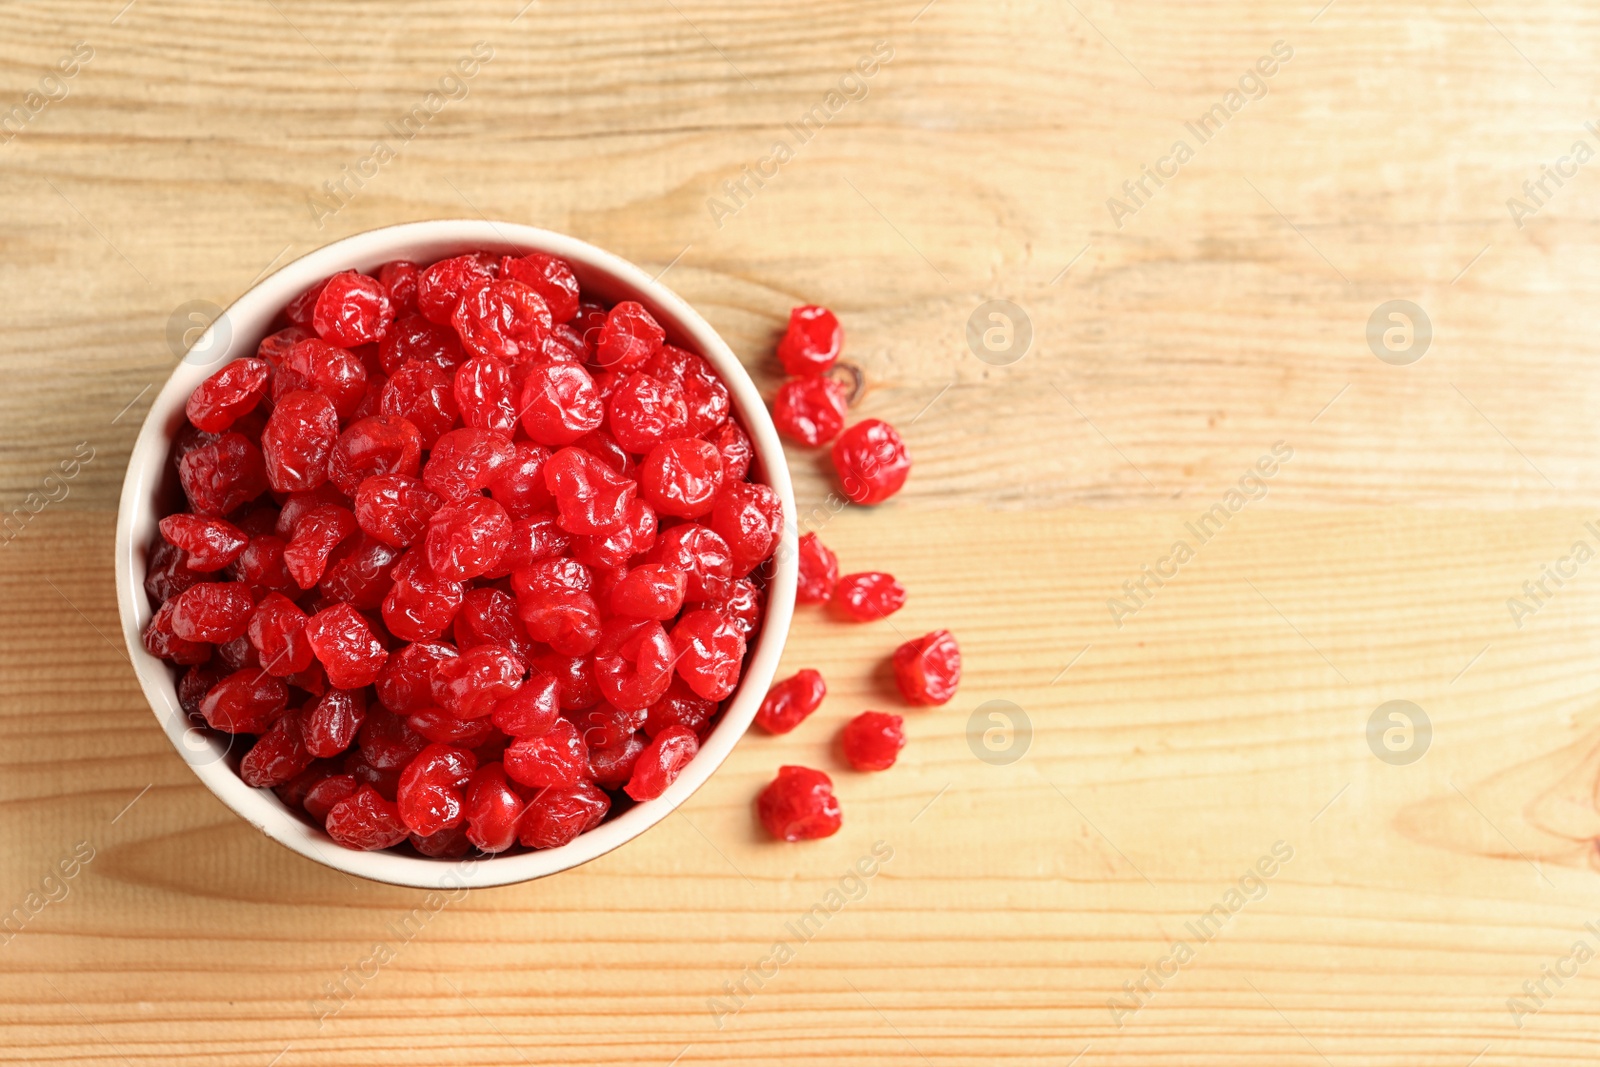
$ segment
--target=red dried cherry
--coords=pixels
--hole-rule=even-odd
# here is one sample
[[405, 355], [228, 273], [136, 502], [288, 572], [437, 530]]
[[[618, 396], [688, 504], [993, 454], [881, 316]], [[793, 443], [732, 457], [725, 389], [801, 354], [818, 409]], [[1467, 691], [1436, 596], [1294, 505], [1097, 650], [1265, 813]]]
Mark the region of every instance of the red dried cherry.
[[327, 481], [329, 459], [339, 439], [339, 418], [332, 401], [320, 392], [300, 390], [285, 394], [278, 399], [262, 433], [261, 444], [265, 476], [271, 487], [281, 493], [303, 492], [316, 489]]
[[411, 642], [426, 642], [439, 637], [451, 624], [463, 600], [463, 588], [460, 582], [443, 578], [436, 574], [423, 553], [413, 549], [400, 559], [390, 573], [394, 582], [382, 602], [382, 615], [385, 625], [394, 636]]
[[306, 750], [301, 734], [300, 714], [291, 712], [280, 717], [257, 741], [242, 758], [239, 770], [240, 777], [249, 787], [268, 788], [284, 784], [307, 768], [314, 757]]
[[518, 794], [509, 786], [502, 763], [494, 762], [479, 767], [472, 776], [467, 789], [465, 806], [466, 834], [472, 845], [487, 853], [503, 852], [516, 843], [518, 825], [526, 805]]
[[425, 365], [448, 371], [464, 359], [459, 340], [454, 330], [448, 324], [436, 324], [417, 314], [408, 314], [397, 318], [392, 327], [380, 343], [379, 350], [380, 365], [386, 374], [394, 375], [404, 366], [412, 364]]
[[379, 280], [353, 271], [344, 271], [329, 279], [315, 302], [311, 325], [320, 336], [331, 344], [346, 348], [381, 341], [395, 318], [395, 310], [388, 291]]
[[583, 781], [588, 775], [588, 750], [576, 726], [565, 718], [558, 718], [547, 733], [538, 736], [518, 738], [505, 750], [503, 761], [507, 775], [523, 786], [569, 789]]
[[658, 733], [640, 755], [632, 775], [624, 790], [634, 800], [643, 801], [660, 796], [698, 752], [700, 742], [694, 731], [686, 726], [670, 726]]
[[440, 325], [450, 324], [457, 307], [470, 290], [493, 279], [494, 273], [479, 256], [468, 254], [436, 262], [423, 270], [418, 279], [417, 304], [420, 314], [430, 322]]
[[261, 451], [242, 433], [228, 432], [215, 440], [190, 450], [179, 463], [180, 483], [193, 511], [203, 516], [222, 517], [253, 501], [268, 489], [267, 474]]
[[395, 371], [383, 387], [379, 402], [380, 413], [404, 418], [417, 428], [424, 448], [432, 449], [439, 437], [454, 427], [459, 416], [449, 374], [433, 364], [420, 362], [409, 362]]
[[848, 499], [857, 504], [877, 504], [897, 493], [905, 482], [911, 467], [911, 458], [900, 435], [887, 423], [873, 418], [854, 424], [834, 442], [832, 457], [841, 488]]
[[732, 557], [726, 542], [711, 529], [694, 522], [671, 527], [661, 534], [655, 547], [649, 555], [649, 562], [665, 565], [686, 574], [686, 600], [691, 603], [703, 600], [712, 595], [712, 586], [720, 579], [731, 578]]
[[535, 289], [517, 280], [497, 279], [474, 287], [465, 294], [453, 313], [452, 322], [467, 353], [514, 362], [530, 360], [538, 357], [542, 350], [543, 340], [552, 326], [552, 314]]
[[397, 804], [402, 820], [411, 832], [427, 837], [459, 824], [464, 818], [465, 789], [478, 764], [471, 751], [431, 742], [402, 770], [397, 791]]
[[961, 657], [956, 641], [948, 630], [938, 630], [906, 642], [897, 648], [893, 656], [893, 665], [898, 688], [908, 703], [915, 705], [940, 705], [949, 701], [957, 690], [961, 676]]
[[153, 656], [182, 665], [195, 665], [205, 663], [211, 656], [213, 646], [204, 642], [186, 640], [177, 636], [171, 628], [171, 616], [176, 606], [176, 599], [162, 604], [147, 625], [142, 637], [143, 647]]
[[355, 741], [366, 717], [366, 699], [363, 691], [331, 688], [306, 710], [301, 726], [306, 748], [311, 755], [320, 758], [330, 758], [344, 753]]
[[357, 532], [359, 528], [354, 515], [349, 509], [335, 504], [321, 504], [304, 513], [295, 523], [292, 535], [284, 550], [284, 564], [300, 588], [309, 589], [320, 581], [333, 550], [344, 540]]
[[840, 742], [844, 757], [856, 771], [880, 771], [892, 766], [905, 742], [902, 716], [867, 710], [852, 719], [841, 731]]
[[330, 479], [345, 496], [354, 496], [361, 482], [369, 477], [390, 474], [413, 476], [419, 473], [422, 442], [420, 431], [408, 420], [401, 416], [375, 415], [355, 421], [340, 435], [327, 463]]
[[355, 609], [346, 604], [337, 604], [316, 613], [305, 623], [305, 631], [314, 653], [325, 669], [329, 683], [337, 688], [356, 689], [373, 683], [387, 658], [387, 653], [367, 622]]
[[610, 310], [596, 340], [596, 362], [608, 369], [624, 372], [637, 369], [653, 357], [661, 348], [666, 332], [642, 305], [635, 301], [621, 301]]
[[559, 847], [594, 828], [604, 819], [610, 807], [610, 798], [593, 784], [583, 781], [569, 787], [544, 789], [528, 805], [519, 825], [518, 838], [526, 846], [538, 849]]
[[839, 576], [837, 558], [820, 540], [814, 532], [801, 536], [798, 546], [798, 564], [799, 574], [796, 597], [797, 601], [803, 603], [824, 603], [832, 598]]
[[426, 536], [429, 519], [442, 505], [441, 499], [427, 488], [419, 478], [402, 474], [384, 474], [366, 478], [359, 484], [354, 497], [354, 516], [361, 530], [377, 540], [398, 548], [407, 547]]
[[699, 601], [700, 606], [715, 611], [729, 619], [749, 642], [759, 621], [763, 599], [762, 591], [748, 578], [731, 580], [717, 579], [708, 582], [708, 594]]
[[540, 253], [529, 253], [520, 257], [504, 256], [500, 264], [500, 277], [516, 280], [533, 288], [546, 304], [553, 322], [559, 324], [570, 322], [578, 310], [580, 299], [580, 285], [568, 262], [559, 258]]
[[839, 356], [842, 346], [842, 330], [835, 315], [828, 309], [818, 306], [800, 306], [792, 309], [786, 330], [778, 346], [778, 356], [788, 374], [797, 377], [820, 375], [832, 366]]
[[516, 393], [510, 370], [500, 359], [490, 356], [476, 356], [457, 367], [454, 374], [453, 392], [463, 420], [468, 426], [494, 430], [509, 435], [515, 431], [518, 415]]
[[711, 717], [716, 709], [716, 702], [702, 697], [690, 690], [681, 678], [675, 677], [664, 697], [649, 708], [646, 714], [643, 731], [652, 738], [670, 726], [686, 726], [700, 736], [704, 736]]
[[337, 804], [356, 792], [358, 784], [354, 776], [347, 774], [334, 774], [322, 778], [310, 787], [304, 795], [302, 803], [307, 813], [320, 824], [325, 824], [328, 815]]
[[208, 690], [200, 703], [200, 714], [209, 726], [227, 733], [262, 734], [283, 713], [287, 705], [288, 691], [283, 680], [256, 669], [243, 669], [227, 675]]
[[368, 373], [359, 358], [347, 349], [330, 344], [318, 338], [309, 338], [296, 344], [273, 377], [272, 394], [275, 402], [290, 392], [308, 390], [324, 394], [331, 400], [341, 419], [350, 418], [365, 397]]
[[398, 715], [404, 715], [419, 711], [435, 703], [432, 693], [432, 680], [435, 667], [443, 660], [456, 657], [458, 653], [454, 646], [441, 642], [417, 642], [405, 646], [388, 658], [375, 684], [377, 695], [383, 707]]
[[821, 771], [794, 765], [781, 766], [777, 777], [760, 794], [757, 801], [758, 817], [765, 828], [776, 838], [790, 842], [828, 837], [837, 832], [843, 822], [840, 807], [832, 791], [832, 780]]
[[633, 568], [612, 588], [609, 600], [610, 608], [617, 616], [665, 622], [676, 617], [683, 605], [687, 584], [687, 576], [683, 571], [663, 564], [644, 564]]
[[668, 440], [682, 437], [687, 433], [689, 415], [682, 391], [676, 386], [636, 371], [622, 379], [607, 400], [608, 425], [617, 442], [630, 453], [645, 453]]
[[428, 488], [448, 502], [459, 502], [471, 494], [486, 488], [515, 457], [515, 450], [509, 437], [498, 432], [474, 428], [461, 428], [442, 435], [435, 444], [423, 469], [423, 479]]
[[735, 484], [746, 479], [753, 456], [753, 447], [748, 436], [736, 422], [730, 420], [707, 439], [717, 448], [723, 467], [724, 484]]
[[714, 611], [699, 609], [684, 613], [671, 632], [671, 644], [678, 654], [677, 671], [692, 690], [706, 699], [719, 701], [730, 695], [737, 686], [746, 648], [745, 636], [735, 623]]
[[696, 518], [710, 511], [724, 483], [721, 457], [716, 447], [708, 442], [693, 438], [682, 438], [657, 445], [647, 456], [640, 467], [639, 488], [646, 500], [660, 514], [686, 518]]
[[510, 542], [510, 520], [501, 506], [489, 498], [473, 497], [458, 506], [447, 506], [436, 511], [430, 519], [426, 543], [428, 563], [436, 575], [447, 580], [462, 581], [477, 577], [496, 567]]
[[830, 377], [794, 378], [780, 386], [773, 403], [773, 420], [780, 433], [803, 445], [815, 447], [835, 438], [843, 428], [846, 416], [846, 390], [843, 384]]
[[363, 784], [352, 794], [333, 806], [326, 819], [325, 828], [334, 841], [347, 848], [370, 851], [388, 848], [406, 839], [408, 830], [395, 803], [385, 799], [369, 784]]
[[769, 691], [756, 714], [755, 723], [771, 734], [783, 734], [790, 732], [819, 707], [826, 694], [826, 686], [823, 676], [814, 669], [803, 669], [794, 675], [775, 684]]
[[253, 410], [266, 393], [271, 369], [267, 361], [251, 358], [242, 358], [230, 362], [199, 385], [188, 399], [185, 410], [190, 422], [200, 430], [211, 433], [223, 433], [240, 417]]
[[672, 679], [676, 658], [674, 645], [658, 621], [618, 618], [607, 621], [594, 651], [596, 679], [603, 697], [616, 708], [623, 711], [644, 710], [664, 696]]
[[434, 669], [435, 690], [442, 706], [462, 719], [480, 719], [490, 715], [496, 703], [515, 693], [521, 685], [526, 668], [523, 662], [508, 649], [498, 646], [482, 645], [462, 652], [458, 657], [439, 662]]
[[394, 310], [397, 315], [413, 311], [416, 306], [416, 294], [420, 268], [416, 263], [401, 260], [384, 263], [377, 272], [377, 278], [387, 292]]
[[304, 631], [307, 616], [298, 606], [280, 593], [270, 591], [256, 606], [247, 626], [247, 635], [258, 656], [263, 670], [278, 677], [288, 677], [308, 669], [314, 657]]
[[712, 512], [709, 525], [728, 545], [732, 561], [731, 576], [742, 578], [772, 556], [781, 536], [783, 519], [781, 502], [776, 492], [768, 486], [757, 483], [741, 483], [728, 487], [717, 500]]
[[177, 514], [161, 519], [159, 525], [160, 533], [169, 542], [184, 551], [186, 565], [190, 571], [204, 573], [222, 570], [239, 557], [248, 545], [248, 539], [243, 531], [225, 520], [204, 518], [195, 515]]
[[579, 447], [565, 447], [556, 452], [544, 466], [543, 476], [559, 510], [559, 524], [569, 532], [584, 535], [603, 534], [616, 528], [626, 520], [628, 506], [636, 494], [636, 483], [619, 475], [604, 463]]
[[560, 711], [560, 682], [554, 676], [542, 673], [534, 673], [512, 694], [499, 700], [494, 706], [491, 718], [494, 727], [510, 737], [526, 737], [541, 736], [548, 732], [555, 723]]
[[256, 606], [248, 588], [239, 583], [201, 582], [190, 587], [176, 598], [170, 620], [171, 631], [178, 637], [187, 641], [221, 644], [244, 634]]
[[841, 577], [836, 586], [832, 602], [842, 617], [858, 622], [873, 621], [891, 615], [905, 604], [906, 590], [893, 576], [883, 572], [862, 572]]
[[522, 428], [533, 442], [554, 448], [569, 445], [600, 426], [605, 416], [605, 409], [593, 378], [582, 366], [556, 363], [534, 368], [523, 382], [519, 406]]

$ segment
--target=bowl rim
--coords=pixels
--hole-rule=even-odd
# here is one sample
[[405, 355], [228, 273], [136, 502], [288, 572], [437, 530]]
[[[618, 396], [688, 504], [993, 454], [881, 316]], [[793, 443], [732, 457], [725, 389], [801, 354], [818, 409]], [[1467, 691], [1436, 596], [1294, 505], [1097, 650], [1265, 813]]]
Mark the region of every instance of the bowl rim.
[[[750, 375], [715, 329], [680, 296], [632, 262], [580, 239], [528, 225], [484, 219], [440, 219], [390, 225], [348, 236], [317, 248], [255, 281], [197, 337], [154, 399], [132, 448], [119, 500], [115, 541], [116, 592], [123, 634], [141, 689], [174, 748], [217, 799], [273, 840], [317, 863], [374, 881], [416, 888], [452, 890], [506, 885], [551, 875], [597, 858], [635, 838], [666, 817], [708, 780], [747, 730], [773, 678], [792, 619], [798, 569], [796, 506], [785, 456], [767, 408]], [[781, 501], [784, 524], [759, 636], [747, 656], [744, 677], [694, 759], [665, 792], [555, 849], [452, 860], [346, 849], [292, 813], [270, 789], [248, 787], [223, 758], [233, 743], [191, 726], [180, 706], [170, 668], [143, 648], [142, 631], [153, 612], [144, 593], [145, 550], [156, 535], [156, 495], [185, 402], [195, 386], [228, 361], [255, 353], [256, 343], [287, 302], [313, 284], [343, 269], [370, 270], [397, 258], [427, 262], [477, 249], [537, 251], [567, 259], [581, 278], [605, 282], [646, 305], [673, 337], [685, 339], [710, 362], [728, 387], [736, 414], [752, 441], [753, 459]]]

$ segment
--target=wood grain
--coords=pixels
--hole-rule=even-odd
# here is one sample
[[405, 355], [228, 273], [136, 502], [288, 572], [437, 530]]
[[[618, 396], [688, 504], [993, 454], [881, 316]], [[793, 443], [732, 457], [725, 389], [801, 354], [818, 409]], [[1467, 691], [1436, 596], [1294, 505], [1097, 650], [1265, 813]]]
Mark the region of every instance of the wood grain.
[[[59, 887], [0, 949], [0, 1062], [40, 1064], [934, 1064], [1575, 1064], [1593, 1059], [1598, 962], [1548, 980], [1600, 918], [1594, 783], [1600, 772], [1600, 563], [1587, 563], [1518, 624], [1508, 605], [1600, 517], [1600, 352], [1588, 313], [1600, 291], [1600, 162], [1583, 166], [1519, 229], [1505, 203], [1588, 133], [1600, 18], [1577, 4], [1051, 2], [746, 5], [719, 0], [342, 4], [71, 0], [10, 5], [0, 17], [0, 116], [82, 40], [95, 55], [1, 148], [0, 500], [6, 513], [57, 497], [0, 541], [0, 914]], [[398, 220], [486, 215], [569, 231], [651, 267], [705, 313], [771, 390], [771, 346], [792, 303], [835, 306], [870, 386], [857, 410], [901, 425], [919, 462], [909, 488], [888, 506], [830, 514], [818, 458], [791, 454], [803, 510], [850, 569], [890, 568], [913, 592], [893, 620], [851, 628], [802, 612], [784, 662], [828, 675], [825, 709], [789, 738], [749, 737], [683, 812], [621, 851], [557, 878], [430, 904], [423, 893], [357, 883], [276, 847], [213, 800], [156, 730], [117, 640], [109, 555], [120, 476], [151, 391], [171, 370], [170, 317], [190, 300], [224, 305], [265, 271], [334, 238]], [[868, 777], [839, 770], [832, 734], [862, 706], [897, 708], [884, 659], [901, 637], [943, 625], [960, 636], [968, 677], [949, 707], [907, 713], [912, 740], [897, 769]], [[760, 839], [749, 801], [781, 761], [836, 770], [848, 820], [837, 838], [799, 848]], [[1294, 56], [1119, 229], [1106, 206], [1280, 40]], [[308, 206], [481, 40], [494, 59], [330, 219]], [[882, 40], [894, 56], [730, 218], [707, 207]], [[1130, 616], [1126, 592], [1279, 441], [1294, 455]], [[1392, 298], [1422, 305], [1435, 333], [1420, 363], [1392, 367], [1368, 349], [1367, 319]], [[980, 361], [965, 339], [969, 316], [991, 298], [1025, 309], [1033, 345], [1008, 366]], [[1424, 708], [1434, 731], [1421, 761], [1391, 766], [1368, 748], [1368, 718], [1398, 698]], [[1033, 724], [1025, 755], [1006, 766], [980, 760], [988, 701], [1013, 703]], [[1186, 932], [1219, 904], [1229, 918], [1207, 941]], [[1182, 939], [1194, 952], [1173, 975], [1149, 977]], [[792, 931], [820, 903], [830, 917], [803, 940]], [[882, 841], [871, 879], [846, 877]], [[1293, 858], [1252, 876], [1279, 841]], [[86, 447], [75, 478], [46, 480]], [[74, 878], [45, 883], [78, 850]]]

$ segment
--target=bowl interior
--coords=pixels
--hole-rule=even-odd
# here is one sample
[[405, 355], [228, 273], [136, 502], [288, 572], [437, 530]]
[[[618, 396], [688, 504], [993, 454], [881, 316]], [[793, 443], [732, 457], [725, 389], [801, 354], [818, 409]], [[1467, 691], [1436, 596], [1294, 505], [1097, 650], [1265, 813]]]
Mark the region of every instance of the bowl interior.
[[[744, 368], [718, 334], [676, 294], [628, 261], [571, 237], [517, 224], [476, 220], [448, 220], [398, 225], [357, 235], [316, 250], [262, 280], [222, 313], [197, 339], [153, 403], [134, 447], [120, 502], [116, 542], [118, 599], [124, 633], [142, 688], [174, 746], [204, 782], [225, 803], [273, 839], [314, 860], [362, 877], [408, 886], [449, 889], [507, 884], [554, 873], [609, 852], [665, 817], [712, 774], [748, 726], [773, 677], [791, 619], [797, 572], [795, 505], [784, 455], [766, 407]], [[643, 304], [666, 329], [668, 341], [702, 354], [729, 387], [736, 415], [751, 437], [754, 455], [752, 473], [779, 493], [785, 528], [776, 554], [760, 631], [747, 657], [743, 679], [699, 753], [662, 796], [639, 804], [559, 849], [446, 861], [387, 852], [366, 853], [346, 850], [290, 811], [270, 790], [247, 787], [234, 770], [241, 753], [237, 739], [192, 727], [178, 702], [172, 668], [145, 652], [140, 635], [153, 612], [143, 591], [149, 553], [158, 538], [156, 523], [182, 499], [168, 457], [172, 440], [184, 421], [183, 406], [195, 387], [231, 359], [253, 354], [288, 302], [314, 283], [341, 270], [372, 271], [385, 262], [402, 259], [424, 263], [475, 250], [505, 253], [540, 251], [567, 259], [586, 292], [611, 303], [630, 298]]]

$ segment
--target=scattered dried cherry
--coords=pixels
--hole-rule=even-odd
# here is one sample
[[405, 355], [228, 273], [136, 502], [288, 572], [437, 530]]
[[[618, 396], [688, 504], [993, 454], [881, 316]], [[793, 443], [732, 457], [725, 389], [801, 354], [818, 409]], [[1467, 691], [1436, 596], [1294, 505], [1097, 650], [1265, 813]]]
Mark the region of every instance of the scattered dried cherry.
[[837, 438], [832, 449], [832, 458], [840, 486], [846, 497], [855, 503], [868, 505], [880, 503], [898, 492], [906, 480], [911, 467], [911, 458], [900, 435], [887, 423], [873, 418], [854, 424]]
[[799, 377], [820, 375], [829, 369], [837, 359], [842, 347], [842, 330], [834, 313], [821, 306], [800, 306], [792, 309], [786, 330], [778, 345], [778, 356], [786, 372], [792, 376]]
[[822, 675], [814, 669], [803, 669], [794, 675], [774, 684], [757, 711], [755, 723], [771, 734], [784, 734], [790, 732], [818, 708], [826, 695], [826, 685]]
[[893, 666], [898, 688], [908, 703], [915, 705], [940, 705], [949, 701], [957, 690], [961, 677], [961, 657], [956, 641], [948, 630], [938, 630], [906, 642], [897, 648], [893, 656]]
[[798, 546], [798, 565], [799, 573], [796, 598], [800, 603], [824, 603], [831, 599], [839, 578], [837, 559], [834, 553], [825, 546], [814, 532], [801, 536]]
[[832, 791], [831, 778], [821, 771], [794, 765], [781, 766], [776, 778], [760, 794], [757, 801], [758, 817], [765, 828], [776, 838], [791, 842], [828, 837], [837, 832], [843, 822], [840, 807]]
[[846, 759], [856, 771], [880, 771], [892, 766], [905, 742], [902, 716], [874, 711], [866, 711], [853, 718], [842, 730], [840, 736], [841, 749]]
[[840, 577], [831, 602], [842, 617], [858, 622], [875, 621], [898, 611], [906, 601], [906, 590], [893, 576], [883, 572], [863, 572]]

